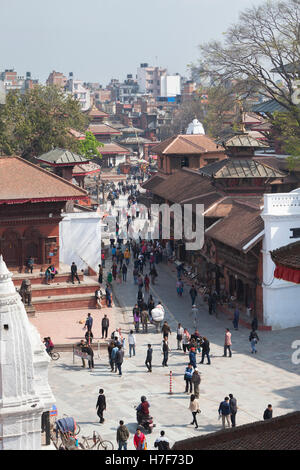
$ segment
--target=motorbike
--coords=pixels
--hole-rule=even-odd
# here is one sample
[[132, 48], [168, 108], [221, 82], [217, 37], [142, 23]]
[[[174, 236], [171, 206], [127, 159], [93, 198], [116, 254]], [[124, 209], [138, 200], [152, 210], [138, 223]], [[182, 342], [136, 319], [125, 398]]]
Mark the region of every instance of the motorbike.
[[[156, 425], [153, 422], [153, 417], [149, 415], [147, 416], [142, 413], [139, 411], [137, 411], [136, 417], [138, 425], [143, 428], [144, 432], [151, 434], [153, 429]], [[137, 410], [137, 407], [134, 408]]]

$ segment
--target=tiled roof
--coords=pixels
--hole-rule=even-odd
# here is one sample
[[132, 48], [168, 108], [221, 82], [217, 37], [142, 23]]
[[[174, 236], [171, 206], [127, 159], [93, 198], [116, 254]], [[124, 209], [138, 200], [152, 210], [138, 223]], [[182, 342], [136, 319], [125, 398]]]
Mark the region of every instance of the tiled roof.
[[88, 128], [87, 130], [91, 132], [95, 135], [106, 135], [110, 134], [117, 135], [121, 135], [121, 132], [117, 129], [112, 126], [110, 126], [106, 124], [93, 124], [91, 123]]
[[215, 178], [277, 178], [284, 177], [286, 174], [259, 161], [259, 158], [255, 159], [251, 158], [244, 159], [232, 158], [228, 158], [205, 166], [198, 170], [201, 174], [214, 177]]
[[74, 137], [79, 140], [84, 140], [86, 136], [85, 135], [85, 134], [75, 130], [75, 129], [70, 128], [69, 130], [69, 134], [70, 134]]
[[87, 163], [87, 159], [85, 157], [76, 154], [68, 150], [56, 148], [38, 157], [37, 160], [43, 162], [47, 163], [50, 165], [64, 165], [71, 164]]
[[112, 155], [117, 154], [130, 154], [130, 151], [126, 148], [123, 147], [115, 142], [110, 142], [112, 143], [104, 143], [104, 146], [102, 147], [98, 147], [99, 152], [103, 155], [107, 155], [112, 154]]
[[50, 172], [19, 157], [0, 157], [0, 203], [20, 203], [35, 200], [33, 201], [46, 200], [53, 201], [57, 200], [80, 199], [87, 197], [87, 192], [62, 178]]
[[96, 173], [100, 172], [101, 168], [100, 165], [97, 164], [93, 162], [89, 162], [89, 163], [77, 165], [74, 168], [72, 173], [75, 177], [76, 175], [78, 176], [87, 174]]
[[[219, 241], [240, 251], [242, 251], [243, 247], [257, 235], [263, 231], [264, 227], [263, 220], [260, 215], [261, 211], [260, 207], [254, 208], [248, 205], [246, 200], [245, 205], [240, 197], [240, 201], [234, 200], [233, 201], [232, 207], [225, 217], [220, 220], [210, 228], [206, 230], [206, 234], [210, 237]], [[234, 229], [238, 226], [238, 230]], [[262, 204], [262, 198], [260, 200]]]
[[270, 146], [256, 139], [248, 134], [237, 134], [228, 138], [223, 142], [221, 142], [226, 148], [229, 147], [229, 148], [234, 147], [241, 147], [241, 148], [245, 147], [250, 148], [248, 147], [255, 148], [267, 148]]
[[137, 128], [133, 127], [122, 127], [120, 130], [123, 132], [121, 133], [130, 134], [140, 134], [144, 133], [144, 130], [142, 129]]
[[250, 450], [300, 450], [300, 411], [295, 412], [263, 421], [259, 421], [215, 432], [205, 435], [191, 438], [176, 442], [172, 448], [172, 450]]
[[284, 246], [270, 252], [271, 257], [274, 263], [283, 266], [293, 269], [300, 269], [300, 241]]
[[152, 147], [151, 152], [160, 154], [169, 155], [178, 155], [197, 154], [201, 154], [209, 152], [224, 152], [224, 148], [220, 145], [218, 145], [209, 137], [205, 135], [176, 135], [160, 143], [156, 146]]
[[165, 178], [159, 175], [155, 175], [142, 184], [142, 188], [150, 191], [165, 180]]
[[171, 175], [162, 182], [154, 186], [151, 191], [155, 194], [164, 199], [174, 203], [174, 202], [179, 203], [182, 201], [189, 200], [193, 198], [198, 198], [209, 194], [216, 193], [216, 191], [209, 179], [203, 177], [197, 172], [182, 169], [177, 171]]
[[110, 115], [106, 113], [105, 112], [100, 110], [94, 106], [89, 110], [85, 113], [87, 113], [89, 117], [107, 117]]

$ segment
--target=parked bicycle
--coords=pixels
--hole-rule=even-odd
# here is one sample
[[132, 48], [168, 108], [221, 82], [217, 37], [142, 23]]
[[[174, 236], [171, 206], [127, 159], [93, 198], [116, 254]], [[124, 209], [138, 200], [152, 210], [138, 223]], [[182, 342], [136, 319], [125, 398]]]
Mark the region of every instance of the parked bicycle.
[[98, 432], [94, 431], [92, 437], [88, 437], [82, 436], [82, 440], [83, 441], [79, 442], [79, 447], [80, 447], [84, 450], [114, 450], [114, 447], [111, 441], [105, 440], [102, 439]]

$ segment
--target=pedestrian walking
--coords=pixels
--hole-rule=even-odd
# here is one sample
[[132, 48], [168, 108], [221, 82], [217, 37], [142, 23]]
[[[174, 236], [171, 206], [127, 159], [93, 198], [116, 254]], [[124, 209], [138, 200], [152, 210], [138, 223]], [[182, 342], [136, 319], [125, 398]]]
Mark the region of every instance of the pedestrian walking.
[[83, 351], [87, 353], [89, 357], [88, 362], [89, 369], [94, 369], [94, 353], [92, 348], [90, 345], [92, 332], [91, 331], [87, 331], [88, 336], [88, 340], [89, 342], [84, 346]]
[[124, 425], [124, 421], [120, 420], [119, 422], [119, 426], [117, 430], [116, 441], [117, 439], [118, 446], [118, 450], [127, 450], [127, 442], [130, 436], [130, 434], [127, 427]]
[[133, 331], [134, 330], [130, 330], [130, 333], [128, 335], [129, 355], [130, 359], [132, 355], [132, 352], [134, 357], [135, 355], [136, 338]]
[[222, 426], [224, 430], [225, 428], [225, 421], [227, 422], [227, 426], [230, 427], [230, 414], [231, 414], [229, 401], [229, 397], [227, 395], [224, 400], [220, 403], [218, 411], [219, 415], [222, 419]]
[[193, 385], [194, 389], [194, 394], [197, 399], [199, 398], [199, 390], [201, 379], [200, 375], [197, 368], [195, 368], [193, 373], [191, 381]]
[[256, 345], [259, 340], [259, 338], [255, 330], [252, 330], [249, 336], [249, 340], [251, 344], [251, 351], [252, 355], [253, 353], [257, 354]]
[[163, 367], [167, 367], [168, 358], [170, 349], [168, 343], [168, 337], [164, 337], [163, 341], [162, 342], [162, 348], [163, 360], [162, 365]]
[[122, 376], [122, 367], [124, 356], [124, 351], [121, 345], [119, 346], [118, 347], [118, 351], [116, 353], [116, 358], [115, 360], [116, 364], [119, 374], [119, 376]]
[[147, 450], [146, 438], [139, 428], [138, 427], [134, 436], [134, 445], [137, 451], [138, 450]]
[[258, 320], [256, 314], [253, 318], [252, 323], [251, 321], [251, 326], [252, 330], [255, 330], [255, 332], [258, 328]]
[[114, 345], [114, 346], [111, 352], [111, 372], [117, 372], [116, 355], [118, 351], [119, 347], [115, 342]]
[[185, 392], [186, 393], [192, 393], [192, 384], [193, 368], [191, 364], [188, 364], [188, 365], [185, 370], [184, 379], [186, 383]]
[[133, 317], [136, 334], [137, 333], [139, 332], [140, 316], [140, 312], [138, 306], [138, 304], [135, 304], [135, 307], [133, 309]]
[[84, 328], [87, 328], [87, 331], [91, 331], [92, 330], [93, 320], [93, 319], [90, 313], [88, 313], [88, 316], [87, 316]]
[[101, 255], [102, 268], [105, 268], [105, 255], [103, 251]]
[[107, 275], [107, 282], [110, 286], [112, 283], [113, 276], [111, 271], [109, 271]]
[[231, 346], [232, 346], [230, 329], [226, 328], [225, 336], [224, 347], [224, 353], [223, 357], [227, 357], [227, 349], [229, 352], [229, 357], [232, 357]]
[[112, 306], [111, 289], [109, 285], [106, 285], [106, 289], [105, 291], [106, 301], [107, 307], [112, 307]]
[[177, 295], [181, 297], [183, 294], [183, 288], [184, 286], [182, 281], [181, 278], [179, 278], [176, 283], [176, 287]]
[[161, 330], [163, 334], [163, 338], [167, 337], [168, 339], [168, 335], [171, 334], [171, 330], [169, 325], [168, 325], [167, 321], [164, 321], [163, 325]]
[[184, 330], [182, 344], [183, 350], [185, 355], [187, 352], [189, 348], [190, 339], [190, 335], [187, 329], [185, 328]]
[[154, 286], [155, 285], [155, 281], [158, 275], [154, 265], [153, 266], [150, 271], [151, 282]]
[[237, 305], [234, 312], [233, 325], [235, 330], [238, 330], [239, 319], [240, 313], [238, 308]]
[[118, 268], [116, 263], [114, 262], [112, 266], [111, 272], [112, 272], [113, 279], [116, 281], [117, 273]]
[[195, 347], [191, 347], [189, 353], [189, 361], [191, 365], [192, 365], [195, 370], [197, 366], [196, 365], [196, 351]]
[[149, 291], [150, 279], [148, 275], [146, 274], [144, 278], [144, 282], [145, 292], [149, 293]]
[[192, 425], [195, 424], [195, 428], [197, 429], [198, 427], [197, 418], [197, 414], [201, 412], [199, 407], [199, 403], [197, 399], [193, 393], [190, 398], [190, 402], [189, 407], [190, 411], [192, 412], [193, 420], [190, 424]]
[[98, 417], [100, 418], [100, 423], [104, 423], [103, 413], [106, 409], [106, 400], [103, 389], [99, 389], [99, 394], [96, 406], [97, 412]]
[[149, 372], [152, 372], [152, 358], [153, 350], [151, 346], [151, 344], [148, 344], [147, 354], [146, 357], [145, 364]]
[[109, 321], [109, 320], [106, 313], [102, 319], [101, 323], [102, 329], [102, 339], [103, 339], [105, 335], [105, 339], [106, 339], [108, 335]]
[[72, 261], [71, 270], [71, 278], [73, 285], [74, 283], [74, 276], [78, 282], [78, 284], [80, 284], [80, 280], [79, 277], [77, 273], [77, 266], [74, 261], [73, 263]]
[[195, 302], [197, 295], [197, 291], [194, 285], [193, 284], [189, 292], [192, 302], [192, 306], [193, 304], [194, 306]]
[[145, 303], [143, 306], [144, 307], [141, 312], [140, 316], [142, 325], [143, 332], [147, 333], [148, 331], [148, 322], [149, 318], [148, 316], [148, 312], [145, 308], [147, 307]]
[[229, 399], [230, 410], [231, 416], [230, 414], [231, 422], [232, 427], [235, 427], [236, 425], [236, 416], [238, 408], [237, 405], [237, 401], [233, 394], [229, 394], [230, 401]]
[[124, 264], [123, 263], [122, 269], [122, 273], [123, 281], [126, 282], [127, 278], [127, 266]]
[[160, 437], [155, 440], [154, 447], [158, 449], [159, 450], [164, 450], [162, 451], [169, 450], [170, 450], [170, 445], [168, 440], [165, 436], [165, 432], [162, 430], [160, 433]]
[[264, 412], [263, 417], [264, 420], [272, 419], [273, 415], [273, 409], [271, 404], [268, 404], [268, 405]]
[[210, 344], [206, 337], [203, 337], [202, 340], [201, 344], [202, 354], [201, 362], [199, 363], [203, 364], [204, 363], [204, 359], [206, 356], [207, 360], [207, 364], [209, 365], [211, 364], [210, 357]]
[[177, 350], [182, 350], [182, 345], [184, 330], [180, 323], [179, 322], [177, 329], [177, 337], [176, 335], [177, 341]]

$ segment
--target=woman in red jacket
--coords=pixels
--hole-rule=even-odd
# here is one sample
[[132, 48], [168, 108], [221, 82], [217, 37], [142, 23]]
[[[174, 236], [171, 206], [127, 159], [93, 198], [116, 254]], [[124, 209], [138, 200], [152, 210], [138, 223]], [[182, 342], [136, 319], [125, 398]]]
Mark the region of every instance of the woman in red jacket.
[[145, 450], [147, 449], [146, 442], [146, 438], [139, 428], [138, 427], [134, 436], [134, 445], [137, 451], [138, 450]]

